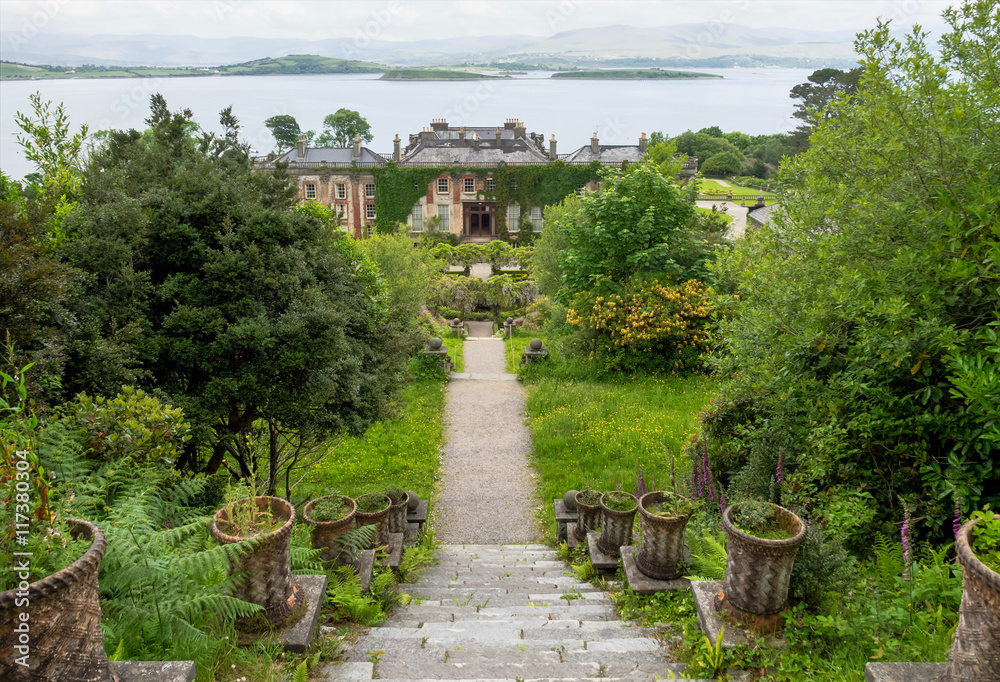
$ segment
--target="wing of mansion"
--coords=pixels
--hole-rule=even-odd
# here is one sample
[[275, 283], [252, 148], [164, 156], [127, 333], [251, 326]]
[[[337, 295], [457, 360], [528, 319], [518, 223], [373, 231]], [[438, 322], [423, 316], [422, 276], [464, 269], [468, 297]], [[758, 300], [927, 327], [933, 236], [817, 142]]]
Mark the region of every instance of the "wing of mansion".
[[[418, 133], [410, 134], [405, 149], [397, 134], [391, 156], [373, 152], [356, 137], [352, 147], [310, 147], [303, 136], [290, 151], [256, 160], [262, 170], [286, 163], [302, 201], [314, 200], [331, 207], [341, 218], [343, 227], [358, 238], [370, 235], [377, 225], [404, 223], [415, 234], [431, 226], [460, 236], [463, 241], [480, 242], [505, 237], [516, 242], [522, 229], [542, 231], [542, 206], [559, 201], [568, 194], [597, 188], [601, 166], [621, 167], [642, 159], [648, 142], [644, 132], [634, 145], [601, 145], [595, 132], [589, 144], [567, 154], [558, 154], [554, 135], [546, 144], [543, 134], [527, 133], [523, 122], [509, 118], [501, 127], [452, 127], [443, 119], [436, 119]], [[692, 176], [697, 168], [697, 159], [689, 158], [682, 175]]]

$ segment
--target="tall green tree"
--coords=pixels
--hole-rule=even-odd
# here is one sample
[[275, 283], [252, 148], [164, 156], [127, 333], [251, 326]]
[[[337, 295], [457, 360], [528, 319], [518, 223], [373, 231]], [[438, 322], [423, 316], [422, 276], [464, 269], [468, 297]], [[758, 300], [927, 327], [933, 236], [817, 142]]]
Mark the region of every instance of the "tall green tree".
[[302, 132], [299, 125], [293, 116], [285, 114], [271, 116], [265, 120], [265, 126], [270, 130], [278, 145], [279, 152], [294, 147], [299, 137]]
[[341, 108], [336, 112], [325, 117], [323, 123], [323, 129], [316, 141], [317, 146], [327, 146], [346, 147], [351, 145], [356, 135], [365, 143], [370, 142], [373, 138], [370, 125], [366, 119], [357, 111]]
[[816, 70], [808, 77], [807, 82], [794, 86], [790, 92], [790, 98], [798, 100], [792, 115], [803, 123], [790, 135], [789, 143], [795, 154], [804, 151], [809, 146], [809, 137], [816, 128], [819, 122], [833, 116], [836, 109], [829, 106], [840, 97], [852, 97], [858, 90], [863, 67], [858, 67], [847, 71], [830, 68]]
[[[211, 471], [224, 464], [240, 476], [264, 479], [273, 486], [275, 473], [247, 442], [258, 424], [318, 437], [341, 430], [360, 434], [372, 421], [385, 416], [402, 367], [386, 360], [380, 349], [391, 332], [385, 326], [389, 306], [375, 266], [335, 224], [309, 207], [297, 208], [287, 175], [254, 172], [245, 146], [237, 140], [238, 123], [228, 109], [222, 113], [223, 135], [195, 138], [186, 133], [191, 111], [170, 113], [162, 96], [152, 97], [149, 141], [135, 131], [115, 132], [88, 166], [79, 208], [68, 218], [81, 237], [66, 245], [63, 255], [88, 276], [75, 301], [74, 351], [67, 367], [67, 380], [77, 388], [108, 394], [129, 370], [141, 386], [183, 408], [194, 434], [180, 466]], [[111, 339], [122, 355], [115, 363], [96, 350]]]
[[575, 293], [586, 291], [605, 293], [614, 290], [638, 272], [653, 271], [683, 279], [704, 279], [704, 241], [690, 228], [693, 209], [672, 180], [664, 176], [655, 162], [651, 160], [631, 165], [623, 174], [608, 172], [602, 180], [601, 191], [585, 196], [577, 220], [566, 220], [563, 229], [568, 246], [559, 256], [562, 278], [561, 301], [567, 303]]
[[704, 423], [718, 446], [717, 455], [741, 488], [766, 497], [779, 451], [783, 450], [786, 501], [803, 506], [863, 548], [875, 529], [892, 530], [900, 517], [899, 495], [919, 511], [920, 525], [928, 535], [949, 536], [951, 512], [956, 501], [967, 509], [1000, 499], [996, 411], [1000, 352], [995, 336], [1000, 320], [1000, 72], [1000, 10], [994, 2], [975, 1], [944, 13], [950, 28], [936, 53], [918, 29], [902, 40], [893, 38], [888, 23], [859, 35], [856, 45], [864, 68], [855, 98], [838, 97], [813, 135], [811, 147], [781, 172], [791, 190], [772, 224], [744, 238], [734, 250], [720, 259], [718, 273], [739, 297], [722, 300], [719, 347], [713, 360], [724, 387]]

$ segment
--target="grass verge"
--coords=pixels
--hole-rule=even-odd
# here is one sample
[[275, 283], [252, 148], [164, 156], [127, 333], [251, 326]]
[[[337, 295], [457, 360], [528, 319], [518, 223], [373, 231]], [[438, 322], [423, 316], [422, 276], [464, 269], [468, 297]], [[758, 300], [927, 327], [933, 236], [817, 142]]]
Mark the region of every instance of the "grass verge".
[[687, 471], [687, 462], [680, 457], [681, 448], [695, 430], [697, 413], [709, 401], [716, 385], [714, 380], [701, 376], [682, 377], [637, 377], [615, 382], [543, 378], [528, 386], [527, 410], [533, 439], [535, 463], [540, 473], [539, 490], [543, 503], [544, 524], [552, 534], [549, 540], [554, 541], [554, 511], [547, 501], [563, 495], [567, 490], [591, 487], [601, 490], [612, 490], [617, 482], [629, 492], [634, 488], [638, 466], [642, 466], [647, 477], [668, 479], [670, 466], [664, 447], [677, 459], [677, 471]]
[[416, 381], [407, 386], [403, 394], [404, 408], [400, 418], [373, 425], [362, 438], [345, 438], [324, 461], [320, 463], [303, 483], [301, 492], [316, 497], [330, 494], [335, 490], [351, 497], [396, 486], [415, 491], [422, 497], [429, 496], [438, 470], [440, 448], [443, 436], [441, 419], [444, 405], [444, 384], [437, 381]]

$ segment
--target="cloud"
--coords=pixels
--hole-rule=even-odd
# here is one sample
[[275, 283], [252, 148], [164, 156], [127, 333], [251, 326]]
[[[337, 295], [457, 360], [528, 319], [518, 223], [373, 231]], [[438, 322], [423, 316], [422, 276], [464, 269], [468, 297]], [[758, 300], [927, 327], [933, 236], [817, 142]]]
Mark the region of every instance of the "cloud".
[[185, 34], [206, 37], [296, 37], [307, 39], [349, 37], [375, 22], [380, 26], [380, 40], [405, 40], [511, 34], [542, 36], [567, 30], [623, 24], [647, 27], [723, 20], [756, 28], [779, 26], [806, 30], [857, 31], [873, 26], [876, 17], [891, 18], [906, 27], [917, 22], [933, 30], [943, 25], [939, 15], [951, 3], [947, 0], [505, 0], [372, 0], [368, 2], [319, 0], [38, 0], [2, 0], [0, 6], [4, 26], [19, 26], [47, 12], [46, 30], [80, 34]]

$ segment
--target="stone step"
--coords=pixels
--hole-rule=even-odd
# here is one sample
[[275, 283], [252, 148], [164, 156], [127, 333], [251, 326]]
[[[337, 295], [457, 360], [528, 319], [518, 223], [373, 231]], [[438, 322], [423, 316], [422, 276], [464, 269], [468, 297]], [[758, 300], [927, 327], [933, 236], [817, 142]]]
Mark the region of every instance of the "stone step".
[[495, 620], [502, 618], [518, 616], [545, 617], [549, 619], [565, 619], [586, 621], [591, 620], [618, 620], [613, 606], [601, 604], [578, 604], [574, 606], [567, 606], [563, 604], [556, 604], [528, 606], [524, 605], [511, 605], [501, 606], [493, 604], [478, 609], [471, 605], [457, 605], [449, 601], [432, 604], [427, 602], [421, 604], [397, 608], [393, 615], [401, 618], [426, 622], [459, 619], [482, 620]]
[[517, 576], [555, 576], [568, 575], [572, 577], [573, 573], [565, 564], [561, 566], [538, 566], [534, 564], [502, 564], [498, 566], [485, 566], [475, 563], [461, 564], [456, 563], [443, 565], [438, 564], [424, 571], [424, 577], [429, 578], [441, 575], [447, 576], [458, 575], [474, 575], [489, 576], [495, 578]]
[[[487, 589], [526, 590], [532, 590], [539, 592], [551, 589], [576, 589], [582, 592], [581, 586], [573, 579], [562, 577], [539, 577], [535, 579], [478, 579], [474, 577], [462, 578], [457, 579], [440, 577], [435, 579], [424, 580], [414, 584], [413, 591], [418, 591], [429, 588], [453, 589], [457, 587], [470, 587]], [[596, 590], [587, 590], [592, 592]]]
[[[550, 656], [541, 659], [537, 654], [525, 661], [513, 660], [504, 652], [484, 652], [478, 659], [471, 656], [453, 664], [451, 656], [448, 662], [422, 665], [401, 661], [380, 661], [375, 667], [380, 680], [396, 678], [412, 680], [418, 678], [437, 680], [473, 680], [496, 679], [501, 673], [508, 682], [513, 679], [527, 680], [584, 680], [589, 678], [606, 677], [611, 671], [597, 663], [560, 663], [556, 652], [550, 652]], [[638, 666], [627, 671], [630, 680], [646, 680], [666, 679], [666, 664], [658, 664], [647, 669]]]
[[557, 559], [517, 558], [507, 559], [501, 554], [491, 557], [476, 557], [475, 555], [463, 558], [458, 555], [446, 556], [437, 555], [433, 567], [473, 567], [487, 569], [514, 567], [522, 568], [527, 566], [545, 570], [568, 570], [566, 563]]
[[442, 587], [415, 589], [410, 593], [412, 598], [422, 601], [437, 601], [459, 605], [482, 605], [486, 599], [491, 599], [494, 606], [516, 604], [526, 606], [529, 602], [539, 604], [546, 602], [563, 602], [592, 604], [597, 603], [613, 603], [605, 593], [595, 592], [555, 591], [553, 586], [535, 585], [530, 588], [516, 589], [494, 588], [471, 585], [457, 585], [452, 589]]
[[[463, 623], [432, 623], [416, 628], [376, 628], [357, 642], [385, 643], [395, 649], [409, 645], [421, 648], [434, 645], [460, 644], [464, 642], [482, 642], [518, 644], [535, 647], [548, 645], [557, 646], [560, 642], [587, 649], [606, 651], [650, 651], [659, 649], [659, 644], [640, 630], [633, 631], [621, 628], [593, 629], [565, 629], [540, 627], [529, 629], [513, 627], [503, 623], [467, 622]], [[585, 642], [592, 642], [594, 646], [587, 646]]]

